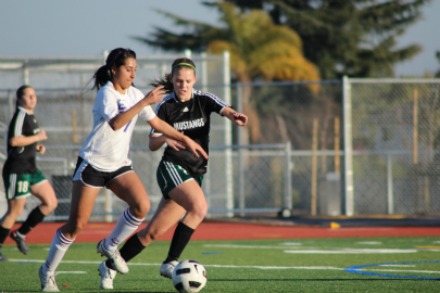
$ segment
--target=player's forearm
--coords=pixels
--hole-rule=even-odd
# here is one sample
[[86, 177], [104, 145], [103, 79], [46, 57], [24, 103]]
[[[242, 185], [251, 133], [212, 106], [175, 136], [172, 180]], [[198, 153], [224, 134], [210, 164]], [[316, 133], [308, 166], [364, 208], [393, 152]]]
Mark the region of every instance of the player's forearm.
[[22, 147], [30, 145], [39, 141], [39, 139], [38, 135], [34, 135], [30, 136], [15, 136], [10, 139], [9, 142], [12, 147]]
[[108, 123], [113, 130], [118, 130], [122, 128], [128, 123], [129, 123], [132, 118], [136, 115], [143, 109], [142, 105], [139, 103], [132, 107], [128, 110], [120, 113], [111, 119]]
[[157, 117], [149, 121], [149, 124], [156, 130], [166, 136], [172, 139], [174, 139], [183, 142], [185, 141], [185, 135], [179, 132], [167, 123], [159, 118]]
[[237, 113], [236, 111], [229, 107], [224, 107], [221, 113], [221, 115], [222, 115], [232, 121], [234, 121], [234, 114]]
[[159, 135], [161, 136], [150, 136], [149, 145], [149, 147], [151, 151], [155, 151], [161, 148], [164, 143], [166, 142], [166, 137], [163, 135]]

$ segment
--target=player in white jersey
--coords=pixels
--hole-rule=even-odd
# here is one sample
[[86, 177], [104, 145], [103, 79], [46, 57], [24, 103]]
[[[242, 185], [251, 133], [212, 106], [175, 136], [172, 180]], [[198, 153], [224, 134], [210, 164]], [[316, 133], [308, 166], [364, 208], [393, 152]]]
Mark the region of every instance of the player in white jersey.
[[[145, 121], [149, 121], [154, 118], [155, 114], [150, 106], [145, 107], [122, 128], [115, 132], [107, 121], [119, 113], [124, 112], [132, 107], [144, 97], [141, 91], [134, 87], [128, 88], [124, 94], [120, 94], [114, 87], [111, 81], [108, 81], [100, 90], [97, 95], [93, 110], [93, 119], [94, 117], [93, 129], [87, 137], [78, 155], [99, 170], [106, 172], [110, 172], [115, 170], [121, 166], [127, 166], [132, 164], [128, 157], [127, 158], [132, 133], [138, 117]], [[116, 99], [117, 103], [111, 102]]]
[[150, 105], [158, 102], [163, 98], [164, 92], [163, 87], [156, 87], [145, 96], [133, 86], [137, 65], [135, 52], [128, 49], [118, 48], [111, 51], [104, 65], [99, 68], [94, 75], [95, 83], [98, 92], [93, 110], [94, 124], [91, 132], [86, 139], [79, 153], [78, 161], [73, 176], [73, 183], [70, 215], [68, 221], [58, 229], [54, 237], [45, 263], [40, 267], [39, 274], [42, 292], [58, 292], [59, 290], [55, 281], [55, 272], [63, 257], [75, 238], [88, 222], [92, 212], [94, 203], [101, 188], [106, 187], [122, 200], [126, 202], [128, 206], [109, 235], [98, 243], [97, 249], [99, 253], [112, 260], [114, 268], [121, 273], [128, 273], [128, 267], [118, 250], [118, 245], [135, 231], [148, 213], [150, 206], [148, 195], [140, 179], [133, 169], [128, 155], [130, 142], [133, 130], [138, 117], [147, 121], [151, 127], [182, 143], [187, 146], [195, 157], [208, 157], [207, 153], [192, 139], [176, 130], [156, 116]]

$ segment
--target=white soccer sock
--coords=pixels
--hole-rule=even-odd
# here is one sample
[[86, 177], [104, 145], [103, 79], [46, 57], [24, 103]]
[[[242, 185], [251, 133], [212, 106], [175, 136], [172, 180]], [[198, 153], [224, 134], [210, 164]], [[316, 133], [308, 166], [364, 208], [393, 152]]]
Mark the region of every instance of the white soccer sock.
[[47, 271], [55, 271], [59, 265], [66, 252], [70, 246], [74, 241], [67, 238], [62, 234], [60, 229], [58, 229], [53, 239], [48, 256], [45, 262], [45, 265], [47, 269]]
[[117, 246], [126, 239], [133, 233], [135, 232], [141, 223], [142, 223], [143, 219], [138, 219], [131, 213], [129, 209], [126, 209], [119, 219], [116, 225], [108, 237], [105, 239], [104, 244], [108, 249], [113, 250], [117, 249]]

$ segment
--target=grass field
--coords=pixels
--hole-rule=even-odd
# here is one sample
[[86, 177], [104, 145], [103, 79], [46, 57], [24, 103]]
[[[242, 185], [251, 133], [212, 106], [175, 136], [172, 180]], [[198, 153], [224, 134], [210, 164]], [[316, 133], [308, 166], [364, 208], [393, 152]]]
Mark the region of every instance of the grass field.
[[[195, 259], [205, 265], [208, 275], [208, 282], [202, 292], [365, 292], [440, 292], [440, 239], [436, 237], [385, 237], [379, 238], [299, 239], [236, 241], [192, 241], [185, 251], [183, 258]], [[129, 263], [130, 273], [126, 275], [118, 275], [114, 282], [115, 289], [107, 292], [175, 292], [171, 281], [160, 277], [158, 272], [160, 264], [168, 249], [168, 241], [158, 241]], [[34, 244], [30, 246], [31, 251], [27, 256], [20, 254], [14, 245], [4, 245], [3, 252], [10, 261], [0, 263], [0, 292], [40, 292], [38, 269], [47, 255], [49, 245]], [[62, 292], [100, 292], [97, 268], [102, 259], [95, 251], [95, 244], [75, 243], [70, 248], [57, 272], [57, 282]]]

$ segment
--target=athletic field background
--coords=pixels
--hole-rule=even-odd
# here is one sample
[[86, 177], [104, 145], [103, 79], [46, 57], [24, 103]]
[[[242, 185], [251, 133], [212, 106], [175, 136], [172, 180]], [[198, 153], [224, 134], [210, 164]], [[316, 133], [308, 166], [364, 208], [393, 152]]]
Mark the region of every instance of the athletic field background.
[[[440, 229], [433, 221], [424, 226], [394, 225], [380, 226], [346, 225], [344, 221], [329, 221], [315, 225], [302, 225], [275, 221], [270, 223], [216, 222], [206, 221], [200, 226], [181, 259], [196, 259], [207, 268], [208, 282], [202, 292], [425, 292], [440, 292]], [[103, 259], [96, 251], [96, 243], [107, 235], [114, 224], [90, 223], [70, 248], [58, 269], [56, 279], [61, 292], [175, 292], [171, 281], [159, 276], [159, 267], [167, 253], [172, 231], [162, 237], [129, 263], [130, 272], [126, 275], [118, 275], [114, 282], [114, 290], [100, 290], [97, 267]], [[9, 261], [0, 262], [0, 292], [40, 292], [38, 269], [46, 257], [51, 240], [60, 223], [43, 223], [28, 235], [30, 250], [28, 255], [21, 254], [9, 238], [2, 249]]]

